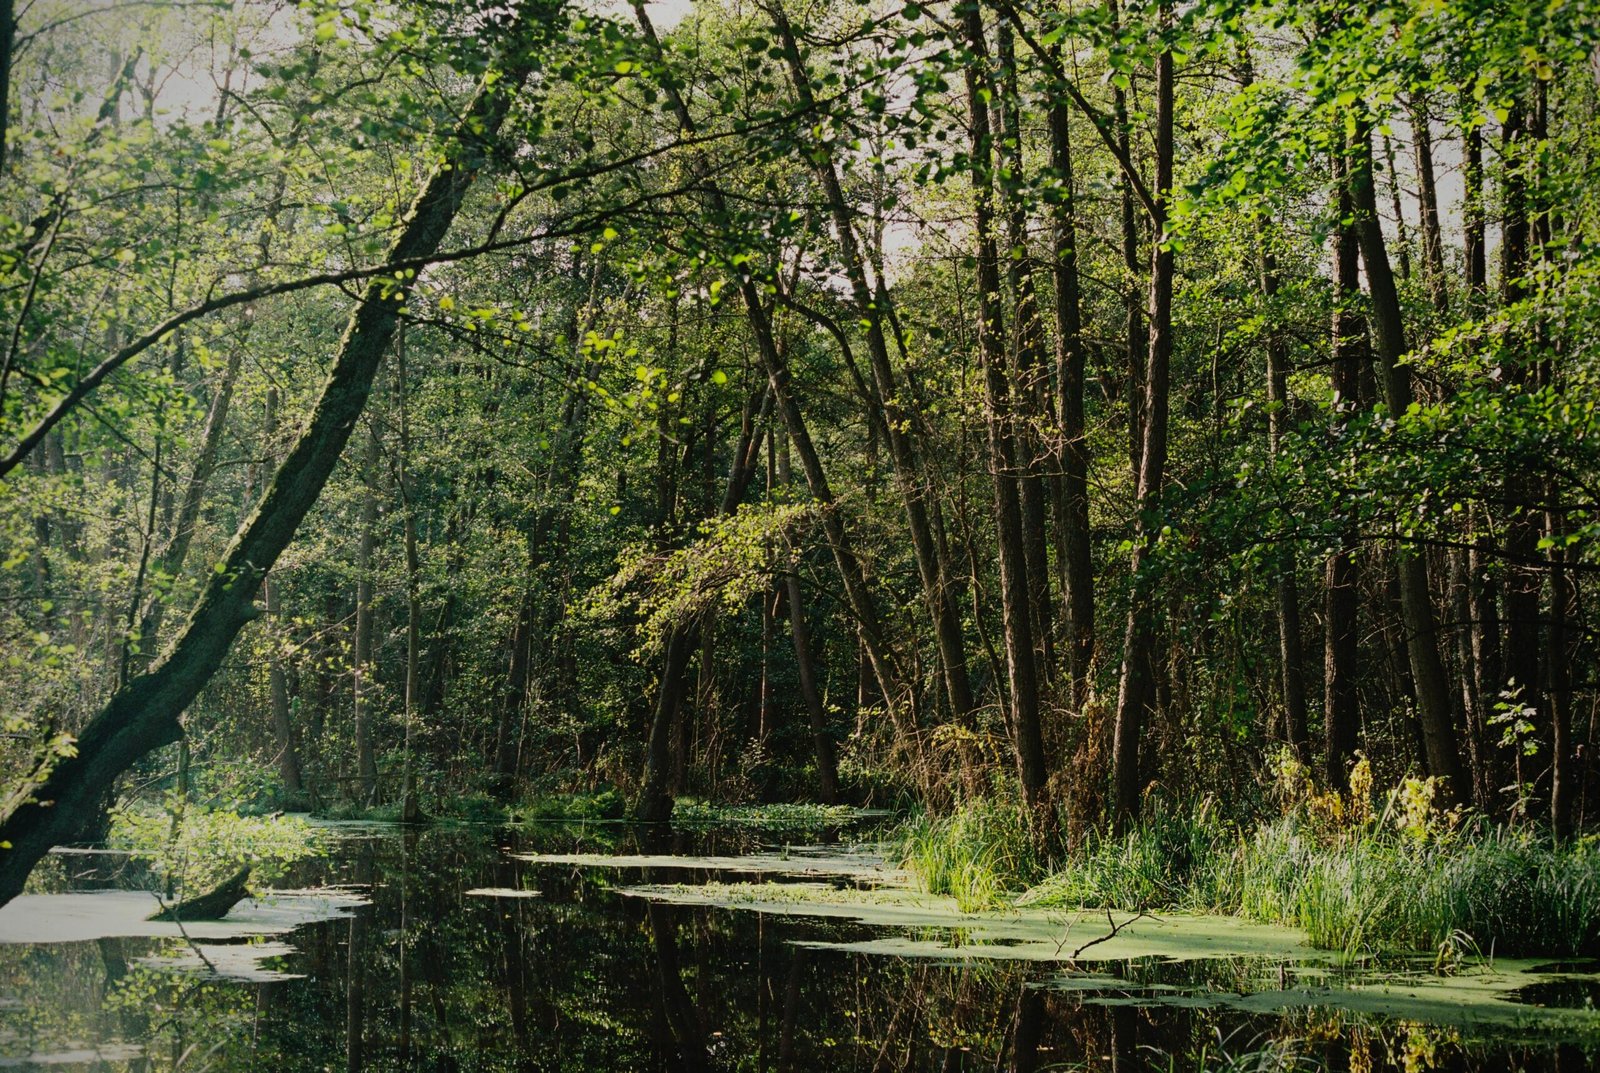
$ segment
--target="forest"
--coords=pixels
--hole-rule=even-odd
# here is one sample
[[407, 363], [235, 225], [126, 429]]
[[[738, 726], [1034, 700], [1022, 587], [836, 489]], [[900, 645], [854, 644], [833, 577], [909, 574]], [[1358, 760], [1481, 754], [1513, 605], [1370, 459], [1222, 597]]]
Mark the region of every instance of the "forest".
[[0, 0], [0, 904], [56, 888], [64, 848], [118, 845], [216, 858], [208, 883], [317, 823], [482, 824], [631, 821], [644, 835], [698, 818], [890, 815], [880, 844], [920, 889], [974, 913], [1027, 905], [1201, 911], [1301, 929], [1324, 949], [1577, 957], [1600, 954], [1600, 604], [1600, 13], [1589, 0], [299, 0]]

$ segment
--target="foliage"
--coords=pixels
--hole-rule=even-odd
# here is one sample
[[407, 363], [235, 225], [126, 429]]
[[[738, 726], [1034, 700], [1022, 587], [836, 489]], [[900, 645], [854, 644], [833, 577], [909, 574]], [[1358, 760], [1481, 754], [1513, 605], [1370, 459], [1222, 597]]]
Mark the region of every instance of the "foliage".
[[323, 832], [299, 817], [279, 815], [247, 816], [225, 808], [215, 808], [168, 795], [161, 810], [129, 804], [115, 811], [108, 843], [148, 861], [173, 896], [181, 899], [206, 892], [242, 867], [250, 867], [252, 885], [269, 885], [297, 861], [326, 853], [329, 847]]

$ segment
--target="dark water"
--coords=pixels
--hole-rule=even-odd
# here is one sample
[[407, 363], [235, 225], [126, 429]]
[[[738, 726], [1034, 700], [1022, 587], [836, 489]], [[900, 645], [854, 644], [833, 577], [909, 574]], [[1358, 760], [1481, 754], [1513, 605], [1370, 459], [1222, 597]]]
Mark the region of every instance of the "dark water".
[[[285, 885], [354, 884], [368, 892], [370, 904], [340, 919], [304, 926], [281, 938], [294, 948], [266, 964], [298, 978], [251, 983], [144, 965], [140, 959], [172, 949], [174, 940], [151, 939], [0, 945], [0, 1065], [44, 1069], [167, 1070], [824, 1070], [1111, 1070], [1253, 1069], [1567, 1071], [1595, 1068], [1600, 1049], [1577, 1034], [1558, 1039], [1546, 1028], [1446, 1026], [1415, 1019], [1312, 1007], [1266, 1014], [1219, 1007], [1195, 997], [1281, 985], [1290, 967], [1226, 961], [1175, 966], [1133, 961], [1096, 965], [1095, 975], [1116, 977], [1082, 991], [1041, 988], [1061, 971], [1055, 966], [997, 961], [935, 962], [808, 948], [796, 941], [871, 939], [866, 926], [713, 908], [672, 907], [617, 895], [616, 883], [691, 881], [706, 874], [672, 870], [646, 874], [517, 861], [509, 851], [621, 851], [636, 848], [630, 831], [612, 827], [513, 834], [480, 829], [370, 832], [343, 837], [331, 858], [300, 864]], [[755, 848], [748, 834], [675, 835], [674, 852], [727, 853]], [[469, 897], [472, 888], [537, 888], [538, 898]], [[1529, 997], [1579, 1005], [1591, 997], [1578, 990]]]

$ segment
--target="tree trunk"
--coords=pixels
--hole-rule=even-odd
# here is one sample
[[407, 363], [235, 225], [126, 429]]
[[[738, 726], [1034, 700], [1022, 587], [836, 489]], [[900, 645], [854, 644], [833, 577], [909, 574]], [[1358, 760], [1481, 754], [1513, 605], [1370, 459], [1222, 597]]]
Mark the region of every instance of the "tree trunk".
[[[278, 768], [287, 793], [298, 798], [304, 791], [297, 739], [288, 696], [287, 677], [275, 640], [269, 655], [269, 692], [274, 734], [279, 747]], [[269, 388], [266, 399], [265, 438], [269, 445], [276, 441], [278, 396], [276, 388]], [[276, 583], [269, 574], [262, 582], [265, 610], [270, 618], [277, 620], [281, 614]]]
[[1053, 276], [1062, 479], [1061, 543], [1068, 670], [1071, 678], [1073, 708], [1081, 714], [1088, 697], [1095, 647], [1094, 582], [1089, 511], [1088, 474], [1090, 452], [1087, 440], [1084, 395], [1086, 364], [1082, 325], [1069, 110], [1065, 99], [1053, 97], [1049, 112], [1051, 166], [1061, 194], [1052, 209]]
[[396, 349], [396, 408], [398, 416], [398, 456], [396, 483], [403, 512], [403, 531], [407, 614], [404, 693], [404, 744], [401, 789], [401, 823], [416, 823], [423, 820], [417, 795], [413, 750], [413, 729], [420, 703], [421, 583], [416, 521], [417, 507], [409, 481], [410, 437], [408, 399], [408, 374], [405, 339], [402, 333]]
[[[664, 822], [670, 819], [673, 803], [671, 788], [674, 773], [673, 744], [686, 687], [686, 673], [695, 648], [701, 641], [700, 622], [678, 623], [668, 630], [663, 653], [663, 666], [647, 741], [645, 771], [640, 794], [634, 806], [634, 818], [642, 822]], [[724, 516], [732, 514], [743, 500], [753, 478], [762, 443], [768, 401], [767, 392], [761, 392], [759, 405], [748, 405], [718, 513]]]
[[1009, 23], [1002, 17], [997, 28], [998, 59], [1002, 84], [995, 87], [1003, 175], [1010, 176], [998, 184], [1006, 219], [1007, 272], [1013, 308], [1012, 365], [1015, 388], [1012, 394], [1013, 432], [1018, 458], [1018, 488], [1036, 675], [1042, 686], [1054, 675], [1053, 595], [1047, 550], [1047, 453], [1043, 437], [1053, 434], [1048, 372], [1045, 365], [1043, 324], [1035, 289], [1027, 233], [1027, 209], [1020, 190], [1024, 175], [1023, 138], [1014, 46]]
[[377, 803], [378, 781], [373, 740], [373, 702], [376, 691], [373, 681], [373, 554], [376, 542], [378, 442], [376, 428], [371, 428], [365, 442], [362, 466], [363, 494], [360, 510], [360, 531], [356, 565], [357, 583], [355, 630], [353, 657], [354, 736], [357, 756], [357, 769], [361, 804], [371, 806]]
[[1418, 173], [1418, 194], [1423, 245], [1423, 258], [1426, 282], [1432, 306], [1441, 319], [1448, 315], [1448, 284], [1443, 255], [1443, 239], [1433, 157], [1431, 123], [1426, 94], [1419, 91], [1410, 100], [1410, 117], [1412, 122], [1415, 154]]
[[[1401, 548], [1397, 556], [1396, 571], [1408, 655], [1430, 774], [1445, 781], [1441, 801], [1446, 805], [1465, 801], [1470, 791], [1461, 770], [1448, 684], [1440, 654], [1425, 557], [1418, 548]], [[1401, 310], [1375, 200], [1370, 129], [1363, 122], [1354, 141], [1354, 154], [1349, 178], [1358, 239], [1371, 302], [1385, 402], [1392, 415], [1405, 415], [1413, 400], [1410, 367], [1403, 362], [1408, 351]]]
[[[1120, 234], [1125, 282], [1122, 291], [1127, 377], [1127, 402], [1129, 413], [1129, 456], [1134, 474], [1140, 471], [1144, 437], [1144, 409], [1146, 404], [1144, 378], [1145, 364], [1148, 358], [1149, 343], [1140, 283], [1139, 228], [1131, 179], [1126, 173], [1119, 173]], [[1119, 86], [1113, 85], [1113, 113], [1118, 151], [1124, 160], [1132, 160], [1131, 120], [1128, 112], [1126, 92]], [[1116, 0], [1111, 1], [1111, 20], [1117, 22]]]
[[[0, 809], [0, 841], [12, 847], [0, 856], [0, 905], [18, 894], [34, 864], [59, 840], [72, 834], [116, 777], [144, 755], [178, 739], [180, 715], [220, 666], [239, 630], [258, 613], [253, 602], [262, 580], [320, 494], [367, 401], [374, 376], [398, 325], [393, 275], [373, 278], [353, 311], [321, 395], [292, 450], [278, 468], [257, 510], [245, 520], [202, 592], [182, 632], [151, 669], [118, 689], [78, 736], [76, 756], [40, 766], [31, 777], [11, 789]], [[527, 63], [521, 59], [490, 88], [480, 89], [406, 216], [388, 257], [391, 262], [421, 259], [433, 254], [449, 229], [483, 159], [483, 143], [496, 136], [513, 94], [527, 76]]]
[[[1517, 752], [1518, 782], [1536, 784], [1530, 802], [1537, 811], [1550, 801], [1550, 783], [1543, 767], [1552, 753], [1548, 713], [1539, 672], [1543, 572], [1533, 564], [1539, 559], [1540, 520], [1531, 505], [1538, 497], [1535, 484], [1519, 463], [1513, 463], [1503, 476], [1505, 561], [1503, 671], [1506, 678], [1501, 688], [1516, 692], [1519, 703], [1533, 711], [1535, 753], [1531, 761], [1542, 772], [1532, 778], [1521, 773], [1526, 757]], [[1528, 141], [1526, 104], [1519, 99], [1512, 104], [1502, 128], [1502, 182], [1501, 301], [1507, 307], [1525, 298], [1527, 289], [1524, 279], [1529, 267], [1530, 231], [1524, 153]], [[1501, 371], [1505, 389], [1516, 394], [1537, 389], [1537, 371], [1533, 363], [1515, 354]]]
[[[790, 625], [803, 701], [806, 707], [818, 771], [818, 797], [824, 803], [831, 804], [839, 800], [838, 774], [835, 747], [827, 726], [827, 719], [818, 685], [810, 638], [805, 619], [803, 597], [798, 573], [792, 569], [786, 572], [785, 582]], [[783, 439], [777, 452], [777, 481], [786, 487], [791, 481], [788, 442]]]
[[[1174, 68], [1172, 52], [1163, 50], [1156, 59], [1155, 171], [1155, 214], [1151, 222], [1155, 245], [1151, 261], [1148, 351], [1144, 376], [1143, 433], [1136, 474], [1137, 525], [1130, 566], [1133, 585], [1126, 629], [1113, 740], [1113, 824], [1120, 834], [1138, 817], [1142, 787], [1139, 768], [1140, 738], [1156, 703], [1155, 652], [1158, 631], [1154, 594], [1144, 573], [1156, 534], [1160, 532], [1160, 500], [1163, 488], [1167, 441], [1168, 387], [1172, 341], [1173, 249], [1163, 244], [1167, 202], [1173, 180], [1174, 108]], [[1163, 19], [1170, 18], [1170, 8], [1163, 3]]]
[[1329, 787], [1342, 791], [1347, 787], [1350, 767], [1359, 744], [1360, 723], [1356, 676], [1359, 654], [1358, 616], [1359, 596], [1359, 575], [1353, 540], [1347, 540], [1339, 550], [1329, 557], [1326, 566], [1325, 646], [1324, 657], [1325, 781]]
[[[1280, 673], [1287, 741], [1300, 763], [1309, 762], [1306, 689], [1304, 681], [1300, 605], [1295, 562], [1293, 557], [1284, 567], [1276, 585]], [[1287, 386], [1289, 357], [1282, 335], [1269, 329], [1266, 345], [1266, 382], [1268, 401], [1268, 443], [1270, 456], [1277, 457], [1284, 428], [1288, 422], [1290, 401]], [[1273, 306], [1279, 288], [1276, 258], [1266, 247], [1267, 236], [1258, 229], [1262, 248], [1260, 263], [1260, 281], [1269, 324], [1277, 316]]]
[[[742, 278], [739, 290], [778, 414], [799, 458], [809, 491], [818, 506], [824, 533], [845, 590], [846, 601], [857, 620], [860, 636], [890, 715], [904, 725], [898, 695], [904, 678], [888, 645], [877, 606], [866, 583], [865, 574], [857, 558], [803, 414], [794, 397], [789, 367], [778, 347], [761, 287], [753, 276]], [[691, 135], [698, 129], [677, 85], [669, 84], [664, 87], [684, 135]], [[642, 0], [631, 0], [636, 19], [653, 52], [660, 55], [663, 50]], [[731, 216], [720, 186], [714, 179], [706, 178], [705, 188], [715, 220], [727, 220]]]
[[1486, 221], [1483, 190], [1482, 133], [1474, 121], [1476, 108], [1468, 94], [1463, 105], [1467, 127], [1463, 140], [1463, 178], [1464, 186], [1462, 207], [1464, 242], [1464, 256], [1469, 302], [1475, 310], [1481, 311], [1487, 296]]
[[1018, 485], [1013, 401], [1006, 373], [1006, 357], [993, 197], [993, 150], [987, 101], [994, 99], [981, 7], [969, 4], [962, 14], [964, 37], [972, 58], [965, 71], [971, 141], [977, 254], [978, 337], [985, 384], [985, 412], [992, 479], [1013, 741], [1020, 787], [1036, 843], [1045, 846], [1054, 829], [1047, 792], [1048, 774], [1043, 743], [1023, 522]]

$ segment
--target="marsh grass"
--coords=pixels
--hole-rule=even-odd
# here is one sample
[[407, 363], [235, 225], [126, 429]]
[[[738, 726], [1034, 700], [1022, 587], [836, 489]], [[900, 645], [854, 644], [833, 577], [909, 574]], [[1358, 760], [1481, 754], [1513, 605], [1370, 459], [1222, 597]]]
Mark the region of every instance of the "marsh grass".
[[947, 816], [920, 815], [909, 820], [899, 832], [899, 852], [903, 865], [913, 872], [930, 893], [950, 895], [964, 913], [1006, 906], [1031, 883], [1038, 881], [1046, 872], [1041, 862], [1036, 858], [1021, 809], [1000, 799], [966, 804]]
[[1216, 912], [1302, 928], [1315, 946], [1355, 954], [1428, 953], [1447, 963], [1466, 954], [1563, 957], [1600, 956], [1600, 839], [1582, 839], [1558, 844], [1540, 831], [1471, 821], [1421, 838], [1378, 819], [1335, 832], [1293, 815], [1245, 831], [1206, 809], [1153, 809], [1142, 824], [1124, 836], [1089, 838], [1070, 854], [1066, 865], [1047, 876], [1033, 855], [1017, 810], [998, 804], [969, 804], [946, 818], [918, 817], [903, 828], [900, 847], [904, 863], [931, 893], [950, 894], [964, 911], [1017, 906]]

